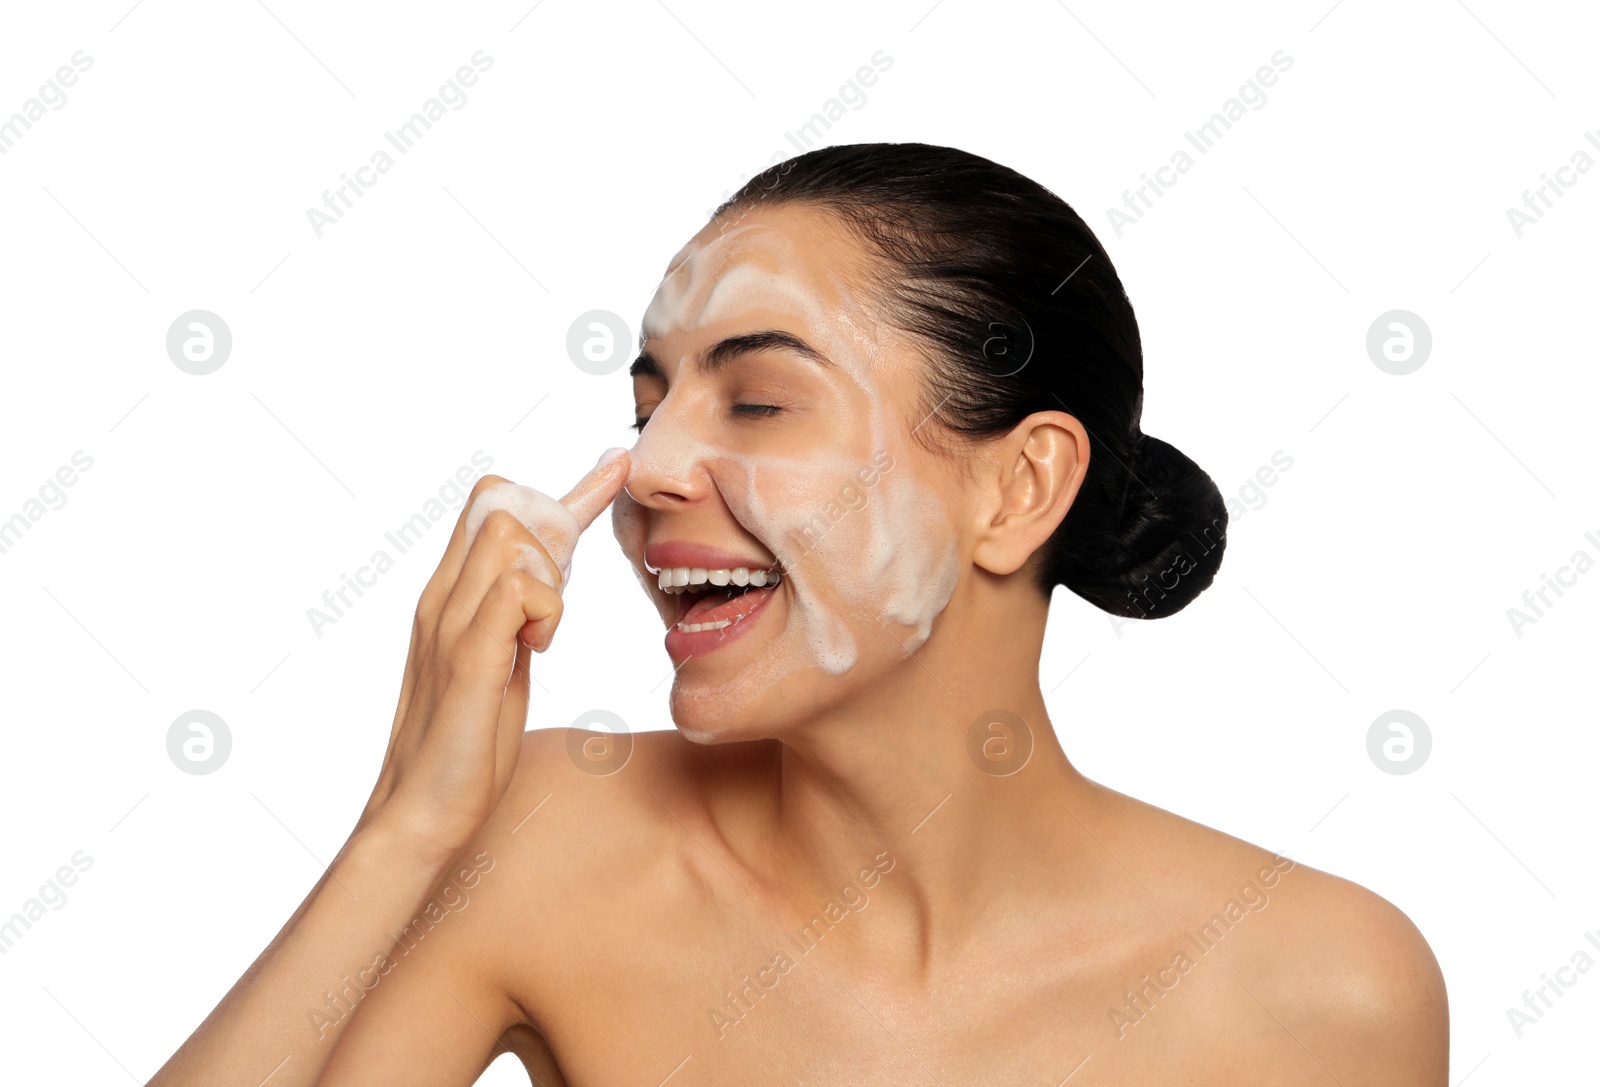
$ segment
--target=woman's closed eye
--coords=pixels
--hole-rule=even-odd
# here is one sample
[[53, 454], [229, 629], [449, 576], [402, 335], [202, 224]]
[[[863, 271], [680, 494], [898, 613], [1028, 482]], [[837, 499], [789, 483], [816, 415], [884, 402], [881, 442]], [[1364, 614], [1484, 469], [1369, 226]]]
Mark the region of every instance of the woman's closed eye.
[[[733, 414], [748, 418], [767, 417], [773, 416], [783, 411], [783, 407], [767, 404], [756, 404], [736, 403], [730, 409]], [[629, 427], [638, 433], [642, 431], [651, 416], [636, 415], [635, 421]]]

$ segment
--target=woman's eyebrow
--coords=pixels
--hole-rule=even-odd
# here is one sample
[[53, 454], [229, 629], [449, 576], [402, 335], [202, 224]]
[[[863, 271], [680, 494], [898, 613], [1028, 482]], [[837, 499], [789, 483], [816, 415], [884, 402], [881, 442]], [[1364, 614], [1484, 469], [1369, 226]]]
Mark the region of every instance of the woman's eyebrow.
[[646, 351], [641, 349], [640, 353], [631, 365], [629, 372], [631, 377], [649, 377], [664, 381], [664, 375], [656, 359]]
[[[800, 338], [790, 333], [774, 329], [760, 331], [724, 338], [702, 352], [697, 363], [697, 369], [703, 373], [716, 373], [744, 355], [772, 349], [786, 349], [823, 366], [835, 365], [827, 357]], [[646, 376], [664, 380], [664, 374], [657, 360], [646, 350], [642, 350], [630, 368], [630, 377]]]
[[704, 373], [714, 373], [744, 355], [777, 348], [789, 350], [823, 366], [833, 366], [832, 362], [802, 339], [790, 333], [779, 330], [762, 330], [723, 339], [705, 351], [699, 360], [698, 369]]

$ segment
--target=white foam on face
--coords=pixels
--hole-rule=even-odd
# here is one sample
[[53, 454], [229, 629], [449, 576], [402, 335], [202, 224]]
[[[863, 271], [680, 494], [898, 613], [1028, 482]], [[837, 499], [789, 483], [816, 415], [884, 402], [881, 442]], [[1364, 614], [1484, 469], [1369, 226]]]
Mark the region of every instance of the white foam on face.
[[[960, 567], [955, 532], [937, 491], [912, 475], [909, 439], [901, 434], [877, 385], [880, 377], [914, 381], [914, 373], [885, 374], [886, 360], [873, 323], [837, 276], [825, 275], [828, 290], [818, 290], [815, 271], [805, 269], [788, 236], [770, 225], [751, 224], [684, 248], [645, 312], [643, 330], [652, 340], [738, 318], [748, 331], [763, 327], [761, 313], [791, 315], [802, 322], [803, 336], [833, 361], [852, 387], [840, 389], [835, 443], [788, 455], [746, 452], [722, 444], [714, 411], [673, 400], [671, 387], [632, 451], [630, 482], [690, 481], [703, 472], [712, 480], [735, 519], [772, 552], [784, 569], [794, 621], [775, 644], [738, 678], [712, 691], [673, 690], [701, 721], [737, 711], [751, 696], [806, 667], [842, 676], [862, 657], [859, 639], [891, 638], [905, 656], [923, 645], [955, 589]], [[648, 514], [625, 491], [613, 505], [613, 529], [631, 561], [641, 568]], [[662, 600], [642, 572], [639, 579], [670, 623], [676, 603]], [[887, 454], [892, 459], [870, 486], [856, 476]], [[675, 376], [688, 374], [691, 359], [680, 358]], [[710, 739], [710, 732], [684, 732], [692, 739]], [[910, 629], [909, 635], [887, 628], [886, 622]]]

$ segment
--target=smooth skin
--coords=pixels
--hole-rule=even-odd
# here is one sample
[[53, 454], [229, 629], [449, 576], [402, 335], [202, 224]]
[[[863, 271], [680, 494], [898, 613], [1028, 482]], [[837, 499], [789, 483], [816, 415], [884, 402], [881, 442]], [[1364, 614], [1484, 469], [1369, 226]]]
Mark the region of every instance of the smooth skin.
[[[529, 648], [546, 649], [561, 619], [561, 596], [512, 565], [535, 535], [508, 515], [493, 513], [468, 549], [461, 520], [419, 603], [398, 711], [377, 786], [345, 848], [287, 925], [151, 1084], [468, 1085], [500, 1054], [516, 1053], [536, 1084], [1090, 1084], [1447, 1085], [1448, 1025], [1445, 984], [1429, 945], [1402, 911], [1366, 889], [1096, 784], [1076, 771], [1058, 744], [1037, 679], [1049, 602], [1028, 581], [1034, 554], [1069, 509], [1092, 454], [1086, 430], [1071, 414], [1045, 410], [962, 458], [904, 443], [902, 468], [939, 490], [958, 534], [963, 574], [930, 639], [910, 658], [868, 656], [857, 675], [817, 679], [811, 701], [754, 695], [712, 743], [692, 743], [676, 731], [637, 733], [627, 764], [612, 774], [589, 772], [615, 738], [541, 726], [526, 732]], [[806, 392], [805, 362], [774, 352], [710, 375], [676, 364], [730, 333], [778, 326], [813, 343], [828, 339], [812, 315], [746, 311], [646, 343], [666, 372], [634, 379], [640, 415], [747, 398], [756, 384]], [[731, 514], [713, 478], [642, 473], [625, 456], [589, 474], [565, 501], [585, 527], [613, 500], [638, 502], [651, 540], [682, 539], [769, 553]], [[861, 282], [874, 271], [857, 243], [822, 212], [780, 207], [744, 216], [797, 242], [820, 295], [840, 270]], [[1018, 773], [982, 773], [967, 749], [968, 726], [996, 706], [1029, 721], [1034, 753]], [[754, 629], [722, 650], [680, 664], [677, 683], [714, 687], [747, 663], [789, 616], [782, 586]], [[755, 424], [726, 412], [719, 444], [770, 442], [783, 416]], [[908, 432], [919, 416], [915, 380], [883, 382]], [[912, 377], [918, 355], [884, 326], [886, 369]]]

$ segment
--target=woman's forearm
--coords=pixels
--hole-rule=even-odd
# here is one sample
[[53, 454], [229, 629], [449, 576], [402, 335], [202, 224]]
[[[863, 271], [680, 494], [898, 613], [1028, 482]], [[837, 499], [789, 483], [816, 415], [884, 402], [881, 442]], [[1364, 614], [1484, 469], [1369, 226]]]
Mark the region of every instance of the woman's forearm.
[[[560, 582], [577, 538], [620, 492], [627, 473], [625, 450], [606, 454], [561, 502], [493, 475], [478, 479], [436, 570], [419, 599], [388, 750], [362, 817], [337, 858], [270, 944], [153, 1079], [150, 1087], [226, 1084], [315, 1087], [365, 992], [395, 965], [389, 954], [421, 913], [453, 858], [474, 840], [508, 789], [524, 741], [529, 693], [531, 653], [549, 646], [563, 611], [559, 589], [518, 565], [536, 553], [538, 568]], [[554, 553], [511, 510], [529, 517], [554, 546]]]
[[387, 825], [367, 824], [359, 827], [287, 923], [184, 1044], [151, 1080], [149, 1087], [182, 1087], [223, 1083], [258, 1084], [270, 1077], [271, 1087], [314, 1087], [365, 988], [370, 988], [383, 961], [424, 902], [446, 866], [409, 848], [402, 834]]

